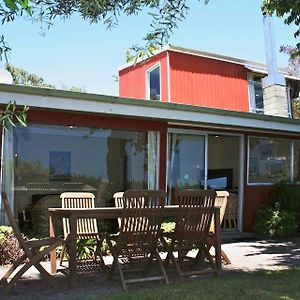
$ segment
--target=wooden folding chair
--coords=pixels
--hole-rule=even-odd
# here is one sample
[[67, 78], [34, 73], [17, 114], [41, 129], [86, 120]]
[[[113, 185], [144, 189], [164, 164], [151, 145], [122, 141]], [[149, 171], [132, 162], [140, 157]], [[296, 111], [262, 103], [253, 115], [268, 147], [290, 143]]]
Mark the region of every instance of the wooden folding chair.
[[[1, 279], [0, 283], [5, 284], [5, 292], [10, 292], [16, 282], [30, 267], [34, 266], [46, 280], [49, 284], [55, 288], [59, 288], [58, 282], [54, 278], [53, 276], [48, 273], [40, 263], [41, 260], [53, 250], [57, 247], [64, 244], [65, 242], [62, 238], [56, 237], [46, 239], [38, 240], [32, 240], [26, 241], [20, 231], [15, 220], [6, 194], [2, 191], [2, 202], [4, 206], [9, 222], [13, 229], [15, 235], [24, 253], [20, 258], [16, 260]], [[15, 273], [9, 281], [10, 276], [15, 272]], [[23, 265], [17, 270], [16, 270], [22, 263]]]
[[[215, 205], [216, 207], [220, 207], [220, 225], [221, 225], [224, 218], [225, 213], [228, 201], [228, 199], [229, 193], [226, 191], [217, 191], [217, 197], [216, 195]], [[208, 246], [213, 247], [215, 247], [215, 240], [214, 235], [215, 231], [214, 224], [214, 219], [212, 219], [212, 220], [209, 233], [207, 243], [208, 241]], [[231, 262], [229, 258], [222, 248], [221, 249], [221, 256], [224, 261], [228, 264], [231, 264]]]
[[[111, 275], [115, 268], [118, 270], [123, 290], [127, 290], [127, 283], [161, 280], [168, 284], [169, 282], [161, 259], [157, 247], [158, 239], [160, 234], [162, 219], [162, 214], [166, 199], [166, 193], [163, 191], [153, 191], [141, 190], [137, 191], [131, 191], [125, 192], [123, 198], [119, 200], [123, 208], [119, 236], [107, 237], [108, 245], [114, 259], [111, 270]], [[161, 275], [131, 278], [125, 278], [125, 265], [131, 267], [131, 271], [141, 271], [141, 269], [133, 269], [135, 263], [139, 263], [144, 262], [145, 268], [142, 268], [143, 271], [148, 272], [155, 258], [159, 266], [160, 274]], [[117, 241], [114, 245], [112, 241]], [[119, 263], [121, 258], [123, 263]], [[128, 264], [124, 263], [125, 260]]]
[[[117, 192], [113, 195], [115, 207], [117, 207], [122, 208], [123, 206], [123, 200], [124, 192]], [[120, 229], [121, 226], [121, 218], [118, 218], [118, 225]]]
[[[181, 281], [184, 276], [194, 275], [208, 272], [207, 269], [194, 270], [200, 261], [204, 262], [207, 257], [209, 264], [216, 276], [217, 274], [217, 269], [214, 261], [209, 252], [209, 247], [207, 244], [207, 240], [211, 223], [213, 216], [213, 210], [216, 196], [216, 192], [212, 190], [188, 189], [181, 192], [178, 199], [179, 211], [178, 217], [176, 219], [176, 225], [173, 233], [165, 235], [164, 236], [171, 239], [171, 242], [169, 246], [165, 243], [167, 251], [167, 256], [165, 262], [166, 267], [171, 259], [174, 264], [178, 275]], [[188, 252], [193, 249], [198, 249], [197, 255], [193, 258], [188, 256]], [[183, 271], [183, 267], [187, 264], [191, 267], [189, 271]], [[178, 256], [175, 260], [174, 252], [178, 252]]]
[[[83, 240], [96, 239], [96, 254], [93, 259], [96, 260], [97, 253], [102, 264], [105, 265], [101, 251], [102, 243], [104, 239], [104, 234], [98, 232], [97, 218], [87, 218], [83, 219], [77, 219], [77, 238]], [[81, 192], [65, 192], [60, 195], [62, 203], [62, 208], [95, 208], [95, 197], [93, 193]], [[67, 242], [69, 240], [70, 232], [69, 218], [63, 218], [63, 227], [64, 237]], [[61, 266], [64, 257], [67, 245], [65, 245], [62, 250], [60, 260], [60, 264]]]

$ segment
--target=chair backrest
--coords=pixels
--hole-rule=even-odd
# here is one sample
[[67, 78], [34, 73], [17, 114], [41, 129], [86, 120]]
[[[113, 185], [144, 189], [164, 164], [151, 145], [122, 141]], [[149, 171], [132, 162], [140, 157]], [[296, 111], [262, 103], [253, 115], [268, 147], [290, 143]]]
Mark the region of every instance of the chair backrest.
[[[229, 194], [227, 191], [219, 191], [215, 192], [217, 193], [215, 204], [216, 207], [220, 207], [220, 226], [222, 222], [223, 221], [227, 205]], [[211, 224], [210, 231], [212, 232], [216, 231], [214, 229], [214, 219], [213, 217]]]
[[214, 205], [215, 203], [216, 196], [216, 192], [214, 190], [196, 189], [184, 189], [180, 194], [178, 203], [180, 207], [199, 207], [197, 206], [206, 207], [210, 207]]
[[27, 247], [25, 239], [24, 239], [22, 234], [19, 229], [15, 219], [9, 203], [7, 196], [5, 192], [2, 192], [1, 197], [2, 195], [2, 202], [8, 218], [8, 220], [20, 245], [22, 247], [26, 254], [28, 254], [28, 247]]
[[194, 189], [188, 189], [182, 191], [178, 199], [179, 203], [179, 208], [181, 211], [177, 219], [175, 229], [175, 235], [178, 240], [189, 240], [190, 242], [194, 241], [205, 240], [209, 231], [214, 211], [213, 209], [215, 204], [216, 193], [214, 190]]
[[[62, 208], [95, 208], [95, 197], [93, 193], [81, 192], [63, 192], [60, 196], [62, 203]], [[80, 234], [98, 233], [97, 219], [93, 218], [87, 218], [83, 219], [77, 219], [77, 233]], [[65, 239], [69, 234], [70, 232], [69, 219], [65, 218], [63, 220], [63, 228]]]
[[[122, 208], [123, 206], [123, 198], [124, 192], [117, 192], [113, 195], [115, 207], [117, 207]], [[121, 218], [118, 218], [118, 225], [120, 229], [121, 223]]]
[[123, 207], [123, 203], [122, 199], [123, 199], [124, 192], [115, 192], [113, 196], [115, 204], [115, 207]]
[[119, 237], [119, 241], [120, 245], [134, 245], [142, 249], [153, 249], [156, 245], [162, 222], [162, 214], [166, 201], [167, 194], [161, 190], [133, 190], [124, 192], [124, 197], [122, 198], [123, 208]]

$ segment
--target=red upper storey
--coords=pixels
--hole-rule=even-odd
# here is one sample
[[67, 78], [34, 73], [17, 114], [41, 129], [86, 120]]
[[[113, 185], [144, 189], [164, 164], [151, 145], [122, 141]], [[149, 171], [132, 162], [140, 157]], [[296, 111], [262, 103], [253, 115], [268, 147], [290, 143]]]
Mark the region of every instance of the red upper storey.
[[[149, 94], [149, 71], [159, 65], [160, 74], [160, 100], [165, 101], [231, 110], [249, 112], [250, 109], [248, 81], [249, 65], [250, 63], [239, 59], [202, 52], [180, 48], [168, 45], [157, 54], [145, 61], [132, 65], [126, 66], [119, 71], [119, 95], [124, 97], [150, 99]], [[262, 64], [251, 63], [252, 68], [261, 69], [265, 68]]]

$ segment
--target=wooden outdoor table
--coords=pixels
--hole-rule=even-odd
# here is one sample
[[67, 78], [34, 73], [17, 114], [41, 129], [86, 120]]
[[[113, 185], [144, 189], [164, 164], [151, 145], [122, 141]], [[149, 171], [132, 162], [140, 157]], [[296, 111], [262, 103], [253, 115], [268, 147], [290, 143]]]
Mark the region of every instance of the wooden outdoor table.
[[[77, 238], [77, 220], [83, 218], [96, 218], [100, 220], [109, 219], [116, 219], [122, 217], [122, 208], [112, 207], [101, 207], [103, 208], [81, 209], [72, 208], [74, 209], [60, 208], [49, 208], [50, 219], [49, 222], [50, 237], [55, 237], [55, 225], [57, 219], [69, 218], [70, 229], [69, 250], [69, 254], [70, 256], [69, 261], [70, 283], [70, 287], [75, 287], [77, 280], [76, 276], [77, 270], [76, 256]], [[220, 224], [220, 207], [213, 207], [214, 212], [215, 240], [215, 255], [217, 268], [221, 271], [221, 247]], [[179, 214], [180, 210], [177, 205], [164, 206], [164, 211], [163, 213], [164, 217], [175, 217]], [[51, 269], [52, 274], [57, 272], [56, 251], [54, 250], [50, 253]], [[202, 211], [206, 211], [204, 207]]]

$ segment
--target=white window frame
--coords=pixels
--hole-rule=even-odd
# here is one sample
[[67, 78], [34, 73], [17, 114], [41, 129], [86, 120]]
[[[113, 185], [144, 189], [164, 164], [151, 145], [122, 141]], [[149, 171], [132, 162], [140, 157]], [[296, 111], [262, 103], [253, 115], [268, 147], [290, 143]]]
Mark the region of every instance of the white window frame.
[[254, 81], [253, 77], [253, 73], [248, 73], [247, 77], [248, 83], [248, 89], [249, 107], [249, 111], [253, 113], [264, 113], [264, 109], [260, 109], [256, 107], [255, 96], [255, 87], [254, 87], [256, 83], [259, 83], [256, 81]]
[[[145, 83], [146, 89], [146, 98], [147, 100], [158, 101], [162, 101], [161, 88], [161, 64], [162, 63], [158, 62], [145, 71], [146, 73], [146, 77], [145, 75], [146, 81], [146, 85]], [[154, 100], [150, 99], [150, 75], [151, 71], [156, 70], [154, 69], [159, 68], [159, 77], [160, 89], [159, 91], [160, 95], [160, 99], [158, 100]]]
[[290, 173], [290, 182], [293, 183], [294, 181], [294, 140], [287, 139], [274, 137], [258, 136], [248, 136], [247, 147], [247, 185], [250, 186], [272, 186], [278, 184], [276, 183], [263, 183], [265, 182], [257, 183], [250, 183], [249, 180], [249, 164], [250, 154], [249, 156], [250, 150], [250, 138], [261, 139], [271, 140], [274, 139], [280, 141], [285, 141], [290, 142], [290, 149], [289, 154], [291, 155], [290, 160], [290, 167], [289, 165]]
[[[166, 155], [167, 159], [165, 179], [166, 185], [166, 190], [168, 186], [168, 179], [169, 161], [168, 159], [170, 143], [169, 138], [169, 134], [173, 133], [197, 135], [205, 136], [205, 184], [204, 188], [207, 188], [207, 184], [208, 162], [208, 136], [213, 135], [234, 136], [239, 138], [239, 158], [240, 162], [239, 169], [239, 174], [238, 205], [238, 221], [237, 228], [239, 232], [243, 232], [243, 208], [245, 180], [244, 181], [245, 167], [245, 135], [236, 133], [217, 131], [211, 131], [191, 129], [172, 128], [168, 128], [167, 135], [167, 151]], [[248, 183], [248, 176], [247, 181]]]

